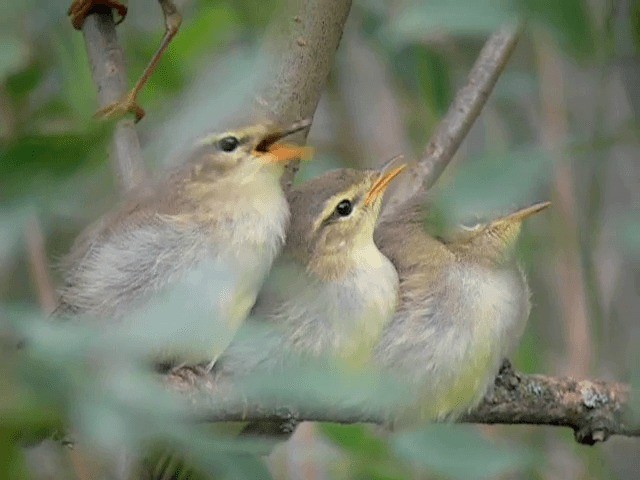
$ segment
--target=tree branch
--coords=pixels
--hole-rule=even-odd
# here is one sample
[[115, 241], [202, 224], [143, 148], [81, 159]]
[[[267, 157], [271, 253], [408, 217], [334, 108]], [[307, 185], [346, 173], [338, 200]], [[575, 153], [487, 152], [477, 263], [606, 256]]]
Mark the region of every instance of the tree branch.
[[427, 190], [434, 184], [451, 160], [482, 110], [498, 79], [505, 67], [518, 41], [523, 25], [508, 25], [498, 30], [486, 41], [469, 75], [466, 85], [460, 90], [426, 146], [421, 159], [415, 164], [410, 173], [413, 183], [404, 187], [389, 203], [389, 209], [394, 209], [415, 195]]
[[[568, 377], [552, 377], [541, 375], [527, 375], [514, 371], [506, 360], [491, 391], [477, 408], [462, 418], [459, 422], [490, 424], [522, 424], [572, 427], [577, 442], [589, 445], [604, 441], [613, 435], [640, 437], [640, 421], [632, 422], [629, 405], [630, 390], [627, 385], [602, 381], [578, 380]], [[347, 424], [360, 423], [384, 423], [382, 416], [374, 413], [335, 408], [330, 410], [309, 408], [301, 405], [279, 408], [269, 407], [232, 393], [226, 387], [223, 394], [212, 377], [195, 375], [191, 370], [184, 370], [166, 375], [165, 380], [169, 387], [187, 396], [197, 408], [198, 416], [212, 422], [237, 421], [263, 421], [279, 423], [285, 428], [303, 421], [328, 422]]]
[[[290, 4], [297, 8], [289, 8], [272, 30], [272, 40], [268, 42], [268, 49], [274, 53], [275, 61], [268, 78], [273, 80], [267, 84], [263, 92], [259, 95], [260, 107], [269, 117], [278, 122], [284, 124], [313, 116], [334, 60], [335, 55], [351, 5], [351, 0], [299, 0]], [[284, 188], [289, 188], [300, 163], [296, 161], [289, 164], [283, 179]], [[304, 132], [298, 140], [305, 140], [307, 132]]]
[[[97, 92], [98, 106], [102, 108], [122, 98], [127, 92], [127, 82], [123, 52], [117, 40], [113, 15], [110, 9], [102, 7], [95, 7], [95, 12], [87, 16], [82, 28], [93, 79]], [[109, 155], [111, 163], [121, 188], [125, 191], [140, 183], [145, 175], [143, 160], [138, 136], [132, 119], [124, 118], [116, 122], [114, 133]]]

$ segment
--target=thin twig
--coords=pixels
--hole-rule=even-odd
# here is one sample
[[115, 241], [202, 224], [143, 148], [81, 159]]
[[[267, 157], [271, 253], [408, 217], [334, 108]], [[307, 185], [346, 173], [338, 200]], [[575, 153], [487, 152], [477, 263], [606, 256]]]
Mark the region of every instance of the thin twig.
[[388, 208], [392, 210], [408, 199], [432, 186], [442, 173], [451, 160], [481, 111], [506, 65], [518, 41], [523, 25], [503, 26], [486, 41], [468, 77], [467, 83], [457, 94], [446, 115], [440, 122], [420, 158], [410, 173], [412, 184], [408, 185], [391, 200]]
[[[603, 441], [613, 435], [640, 437], [640, 424], [630, 422], [629, 399], [629, 387], [623, 384], [584, 380], [580, 381], [569, 377], [551, 377], [540, 375], [526, 375], [513, 371], [509, 363], [505, 362], [492, 390], [478, 407], [460, 420], [460, 422], [490, 424], [531, 424], [569, 427], [574, 429], [576, 441], [585, 445]], [[322, 409], [299, 405], [275, 408], [230, 392], [231, 388], [220, 389], [211, 376], [199, 376], [189, 371], [181, 371], [166, 376], [165, 380], [170, 387], [188, 396], [197, 409], [197, 415], [211, 422], [240, 421], [280, 423], [289, 425], [304, 421], [315, 421], [347, 424], [358, 423], [385, 423], [383, 415], [370, 409], [340, 408]]]
[[[85, 20], [82, 28], [93, 79], [97, 92], [98, 106], [102, 108], [123, 98], [127, 92], [127, 82], [123, 51], [119, 45], [117, 39], [113, 15], [110, 9], [96, 7], [95, 12], [89, 15]], [[116, 123], [110, 150], [110, 159], [122, 190], [126, 191], [138, 184], [144, 179], [145, 173], [139, 139], [135, 128], [133, 119], [123, 118]]]

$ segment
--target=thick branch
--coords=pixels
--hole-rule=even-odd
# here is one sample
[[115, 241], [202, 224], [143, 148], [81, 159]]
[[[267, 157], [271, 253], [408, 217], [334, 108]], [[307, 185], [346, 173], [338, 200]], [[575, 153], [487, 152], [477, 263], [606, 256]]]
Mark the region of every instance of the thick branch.
[[469, 75], [466, 85], [459, 90], [454, 100], [426, 147], [421, 158], [412, 169], [413, 184], [409, 185], [390, 202], [390, 208], [393, 209], [407, 199], [431, 187], [436, 181], [450, 162], [484, 106], [518, 41], [522, 26], [503, 26], [489, 38], [483, 47]]
[[[111, 10], [96, 7], [96, 12], [87, 17], [82, 28], [93, 79], [97, 92], [98, 105], [101, 108], [121, 99], [127, 92], [127, 81], [125, 69], [123, 52], [117, 41], [115, 26]], [[125, 118], [120, 120], [116, 123], [110, 150], [110, 159], [121, 188], [126, 191], [139, 183], [145, 175], [142, 155], [138, 136], [132, 119]]]
[[[579, 381], [569, 377], [551, 377], [540, 375], [527, 375], [515, 372], [507, 361], [495, 381], [494, 388], [477, 408], [459, 421], [469, 423], [496, 424], [528, 424], [571, 427], [574, 431], [577, 442], [590, 445], [604, 441], [612, 435], [640, 436], [640, 423], [630, 423], [629, 400], [629, 387], [623, 384], [584, 380]], [[319, 410], [303, 406], [280, 408], [267, 407], [229, 393], [221, 393], [212, 377], [196, 375], [189, 371], [166, 375], [166, 381], [170, 387], [188, 396], [201, 416], [211, 422], [234, 421], [265, 421], [281, 423], [285, 427], [303, 421], [317, 421], [347, 424], [358, 423], [383, 423], [382, 417], [374, 413], [364, 413], [350, 409]]]
[[[351, 5], [351, 0], [300, 0], [289, 3], [296, 8], [290, 8], [280, 21], [276, 22], [272, 31], [273, 38], [268, 43], [268, 49], [273, 52], [271, 56], [275, 58], [274, 65], [268, 78], [272, 79], [260, 95], [261, 107], [270, 118], [282, 124], [310, 117], [314, 114], [334, 60], [335, 55]], [[292, 162], [283, 178], [283, 184], [289, 187], [298, 168], [298, 162]]]

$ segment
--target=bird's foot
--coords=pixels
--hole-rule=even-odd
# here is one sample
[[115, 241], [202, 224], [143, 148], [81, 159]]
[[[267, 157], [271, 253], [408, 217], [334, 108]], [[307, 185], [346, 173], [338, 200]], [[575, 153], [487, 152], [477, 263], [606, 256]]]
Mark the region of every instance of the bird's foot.
[[94, 117], [100, 119], [112, 119], [121, 117], [128, 113], [133, 113], [135, 117], [135, 123], [139, 122], [145, 115], [145, 112], [143, 108], [139, 106], [136, 100], [135, 90], [132, 90], [122, 99], [106, 106], [96, 112]]
[[70, 18], [72, 24], [75, 29], [80, 30], [84, 23], [85, 19], [93, 10], [97, 6], [105, 6], [115, 10], [119, 17], [116, 22], [116, 25], [122, 22], [126, 16], [127, 12], [127, 6], [119, 1], [117, 0], [73, 0], [69, 8], [67, 13]]

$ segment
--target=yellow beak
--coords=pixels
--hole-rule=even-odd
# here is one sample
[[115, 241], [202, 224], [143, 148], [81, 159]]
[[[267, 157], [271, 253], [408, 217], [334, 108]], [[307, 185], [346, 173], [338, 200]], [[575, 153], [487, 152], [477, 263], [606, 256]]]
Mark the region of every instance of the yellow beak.
[[547, 208], [551, 205], [551, 202], [547, 201], [543, 202], [540, 202], [525, 208], [519, 210], [500, 219], [500, 221], [507, 222], [521, 222], [525, 219]]
[[378, 178], [371, 187], [368, 193], [364, 203], [365, 206], [372, 204], [377, 198], [381, 196], [388, 187], [391, 181], [399, 175], [405, 168], [407, 164], [403, 164], [387, 172], [381, 172]]

